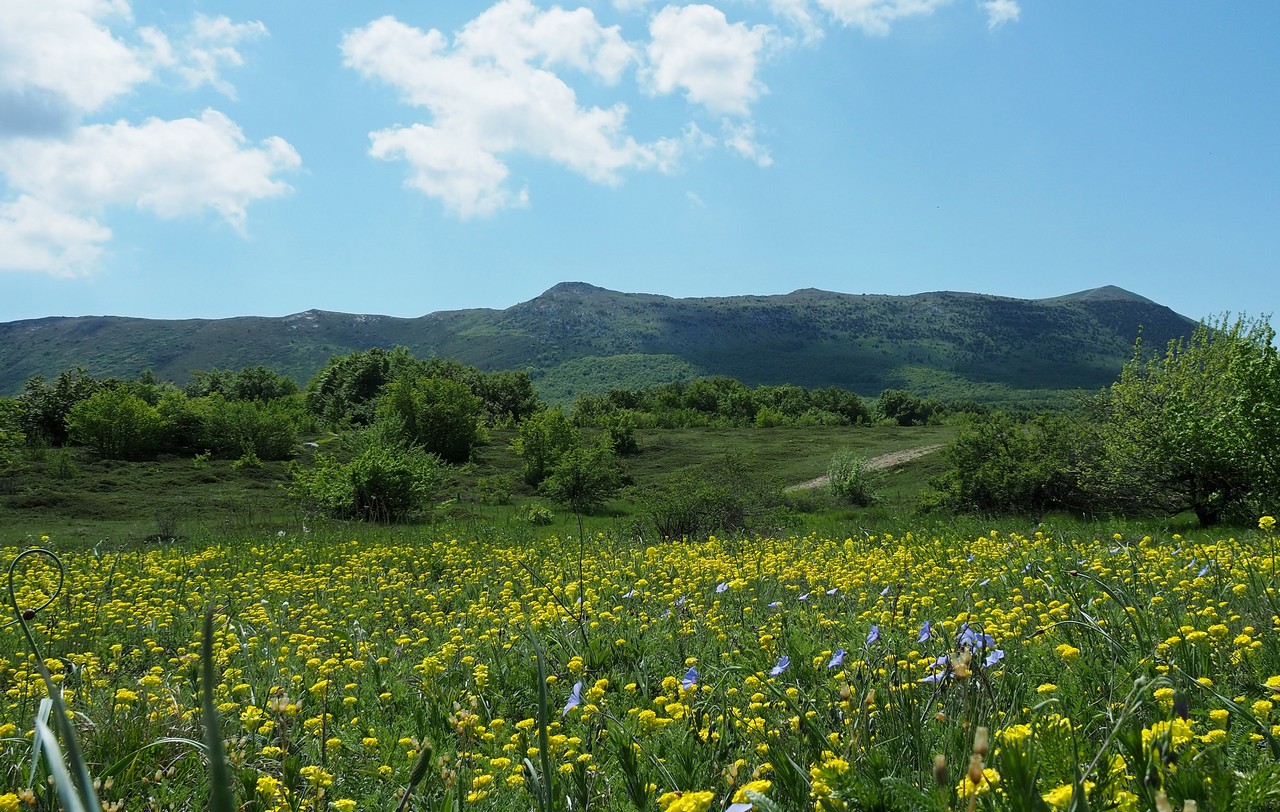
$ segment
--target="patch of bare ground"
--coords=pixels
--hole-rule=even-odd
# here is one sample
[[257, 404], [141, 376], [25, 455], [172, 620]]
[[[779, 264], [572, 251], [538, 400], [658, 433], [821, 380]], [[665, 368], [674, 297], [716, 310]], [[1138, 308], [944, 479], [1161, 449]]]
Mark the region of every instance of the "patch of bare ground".
[[[917, 448], [887, 453], [871, 458], [867, 462], [867, 469], [872, 470], [885, 470], [897, 467], [928, 454], [935, 452], [943, 447], [941, 443]], [[806, 482], [786, 487], [786, 491], [793, 491], [825, 487], [828, 483], [829, 479], [826, 474]]]

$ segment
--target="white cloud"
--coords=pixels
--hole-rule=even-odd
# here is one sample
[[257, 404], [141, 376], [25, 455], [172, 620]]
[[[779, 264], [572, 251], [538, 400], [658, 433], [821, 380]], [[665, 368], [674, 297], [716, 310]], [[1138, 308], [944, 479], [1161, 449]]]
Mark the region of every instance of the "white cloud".
[[25, 195], [10, 203], [0, 203], [0, 270], [36, 271], [62, 277], [83, 275], [91, 271], [105, 244], [111, 237], [111, 231], [90, 218], [79, 217]]
[[628, 108], [621, 103], [605, 108], [579, 105], [575, 91], [555, 69], [575, 70], [605, 85], [615, 83], [637, 56], [615, 27], [602, 27], [589, 9], [540, 11], [527, 0], [503, 0], [468, 23], [452, 42], [438, 30], [423, 31], [386, 16], [344, 36], [341, 47], [345, 63], [368, 78], [380, 80], [396, 89], [406, 103], [426, 109], [431, 122], [371, 132], [373, 158], [407, 160], [411, 173], [406, 184], [440, 200], [461, 217], [477, 216], [528, 203], [526, 190], [514, 192], [507, 187], [509, 171], [501, 156], [519, 152], [552, 161], [599, 183], [618, 183], [624, 170], [669, 168], [681, 149], [679, 141], [668, 139], [642, 145], [624, 132]]
[[11, 0], [0, 4], [0, 89], [12, 94], [42, 92], [79, 111], [93, 112], [152, 76], [149, 50], [131, 46], [114, 35], [109, 27], [111, 22], [129, 22], [129, 5], [122, 0]]
[[772, 165], [773, 160], [767, 149], [756, 139], [755, 126], [750, 122], [735, 122], [726, 120], [723, 124], [724, 135], [723, 142], [725, 146], [742, 157], [754, 162], [760, 167], [764, 168]]
[[650, 90], [658, 95], [683, 90], [689, 101], [721, 114], [748, 115], [751, 105], [765, 89], [756, 74], [761, 52], [773, 30], [764, 24], [750, 27], [742, 23], [729, 23], [723, 12], [710, 5], [691, 5], [683, 7], [667, 6], [654, 17], [650, 25], [651, 41], [647, 49], [650, 66], [643, 72]]
[[14, 197], [0, 201], [0, 270], [27, 270], [67, 276], [90, 272], [113, 233], [96, 219], [112, 206], [136, 207], [168, 218], [211, 210], [237, 229], [243, 231], [248, 203], [288, 192], [291, 188], [277, 176], [301, 163], [294, 148], [276, 136], [252, 146], [235, 123], [218, 111], [207, 110], [198, 118], [88, 124], [79, 123], [145, 83], [174, 75], [190, 88], [208, 84], [228, 96], [235, 92], [220, 73], [243, 63], [237, 44], [267, 33], [261, 22], [236, 23], [227, 18], [197, 16], [176, 43], [158, 29], [135, 26], [127, 0], [24, 0], [0, 3], [0, 187]]
[[224, 16], [213, 18], [197, 15], [190, 34], [183, 40], [182, 55], [173, 58], [175, 69], [192, 88], [207, 84], [229, 98], [235, 98], [234, 87], [220, 75], [223, 67], [238, 67], [243, 65], [243, 58], [236, 46], [243, 41], [267, 36], [267, 30], [261, 22], [236, 23]]
[[861, 28], [866, 33], [879, 36], [887, 35], [895, 21], [906, 17], [928, 15], [938, 8], [947, 4], [951, 0], [817, 0], [817, 4], [846, 26]]
[[821, 39], [824, 34], [822, 27], [810, 12], [809, 0], [768, 0], [768, 4], [773, 13], [784, 20], [800, 29], [806, 43], [812, 44]]
[[1015, 22], [1019, 19], [1021, 8], [1016, 0], [984, 0], [980, 5], [987, 15], [989, 29], [993, 30], [1009, 22]]
[[199, 119], [187, 118], [169, 121], [151, 118], [139, 127], [122, 121], [112, 124], [82, 126], [67, 140], [16, 139], [0, 146], [0, 169], [12, 187], [44, 203], [68, 210], [96, 211], [111, 205], [133, 205], [165, 217], [194, 214], [208, 208], [237, 228], [243, 228], [246, 207], [251, 201], [285, 194], [291, 188], [274, 176], [301, 164], [297, 152], [285, 140], [272, 136], [257, 146], [249, 145], [241, 130], [223, 114], [207, 109]]

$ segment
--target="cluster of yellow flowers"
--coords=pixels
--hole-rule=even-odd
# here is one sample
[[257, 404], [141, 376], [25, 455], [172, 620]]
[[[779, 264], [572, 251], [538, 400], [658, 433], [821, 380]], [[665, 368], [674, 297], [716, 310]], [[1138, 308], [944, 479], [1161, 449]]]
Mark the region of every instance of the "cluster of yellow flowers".
[[[988, 720], [1000, 745], [1099, 731], [1031, 707], [1094, 703], [1116, 666], [1115, 641], [1148, 635], [1154, 648], [1132, 655], [1148, 674], [1187, 672], [1206, 681], [1197, 719], [1177, 719], [1172, 692], [1152, 695], [1145, 737], [1208, 748], [1258, 734], [1212, 703], [1214, 685], [1258, 686], [1235, 700], [1268, 725], [1280, 677], [1270, 674], [1279, 622], [1248, 595], [1249, 576], [1274, 571], [1269, 544], [1168, 538], [1070, 540], [994, 531], [971, 539], [884, 534], [845, 538], [801, 537], [627, 545], [600, 538], [589, 541], [579, 576], [576, 542], [552, 538], [537, 546], [447, 538], [296, 546], [293, 539], [65, 556], [69, 599], [45, 609], [36, 622], [50, 671], [73, 712], [121, 735], [89, 740], [89, 760], [109, 764], [125, 754], [113, 743], [199, 737], [199, 619], [207, 604], [219, 606], [212, 653], [222, 679], [213, 689], [233, 765], [250, 776], [262, 809], [394, 807], [429, 739], [435, 751], [428, 784], [475, 805], [528, 806], [528, 763], [540, 770], [544, 756], [562, 782], [589, 788], [603, 772], [629, 771], [665, 812], [697, 812], [747, 800], [742, 792], [795, 793], [770, 771], [772, 754], [802, 745], [810, 755], [799, 777], [809, 798], [840, 809], [842, 788], [895, 713], [908, 706], [928, 721], [924, 734], [941, 747], [955, 724], [958, 698], [1013, 682], [1025, 689]], [[45, 686], [14, 625], [0, 631], [0, 734], [28, 734]], [[725, 760], [681, 777], [665, 766], [672, 748], [701, 746]], [[1001, 790], [995, 754], [981, 772], [947, 784], [961, 796]], [[541, 729], [533, 640], [545, 647], [551, 720]], [[17, 586], [21, 605], [34, 605], [52, 589], [52, 573], [33, 571]], [[601, 728], [623, 731], [631, 759], [602, 744]], [[190, 786], [170, 780], [147, 788], [147, 795], [181, 798]], [[752, 777], [748, 783], [711, 786], [729, 763]], [[143, 790], [128, 785], [114, 788], [123, 797]], [[928, 763], [909, 767], [930, 781]], [[1058, 807], [1060, 786], [1044, 797]], [[18, 802], [3, 794], [0, 812]]]

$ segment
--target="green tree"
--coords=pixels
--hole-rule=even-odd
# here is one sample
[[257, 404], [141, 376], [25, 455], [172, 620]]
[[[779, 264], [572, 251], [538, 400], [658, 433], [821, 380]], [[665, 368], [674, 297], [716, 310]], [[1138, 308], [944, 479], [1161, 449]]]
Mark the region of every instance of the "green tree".
[[0, 474], [17, 464], [20, 457], [21, 451], [26, 442], [26, 437], [21, 427], [22, 415], [21, 407], [17, 400], [10, 398], [0, 398]]
[[581, 446], [581, 436], [562, 409], [558, 406], [534, 414], [522, 424], [512, 447], [523, 460], [523, 476], [526, 483], [537, 487], [547, 477], [558, 460], [567, 451]]
[[377, 415], [390, 433], [406, 445], [418, 446], [450, 463], [465, 463], [470, 457], [473, 449], [487, 439], [483, 428], [484, 402], [463, 382], [442, 378], [399, 378], [387, 384], [378, 402]]
[[930, 419], [943, 411], [942, 405], [935, 400], [919, 398], [903, 390], [890, 389], [883, 391], [877, 403], [877, 413], [882, 417], [893, 421], [902, 426], [925, 425]]
[[1102, 456], [1096, 426], [1087, 413], [1044, 413], [1029, 421], [1019, 421], [1008, 413], [998, 412], [972, 420], [944, 452], [949, 469], [931, 483], [930, 505], [954, 511], [993, 514], [1040, 514], [1052, 510], [1095, 512], [1105, 508], [1087, 482], [1085, 470]]
[[75, 404], [67, 415], [66, 424], [70, 440], [78, 444], [89, 446], [99, 456], [108, 459], [138, 459], [154, 453], [161, 441], [162, 424], [157, 410], [140, 398], [123, 390], [104, 389], [91, 397]]
[[603, 442], [584, 447], [580, 446], [566, 450], [553, 465], [549, 474], [539, 486], [539, 491], [548, 498], [578, 514], [592, 513], [618, 492], [621, 487], [621, 474], [614, 451], [608, 446], [607, 439]]
[[1171, 342], [1162, 355], [1145, 356], [1139, 341], [1134, 355], [1099, 405], [1104, 416], [1099, 430], [1106, 455], [1088, 473], [1101, 499], [1129, 512], [1157, 510], [1161, 512], [1193, 511], [1202, 525], [1211, 525], [1225, 518], [1247, 520], [1280, 507], [1280, 366], [1273, 330], [1267, 319], [1224, 319], [1200, 326], [1189, 339]]
[[413, 357], [406, 348], [399, 347], [389, 350], [375, 348], [332, 357], [325, 366], [308, 384], [305, 395], [306, 407], [326, 425], [337, 426], [347, 423], [362, 426], [371, 424], [375, 418], [377, 401], [387, 383], [399, 377], [415, 377], [430, 374], [425, 363]]
[[104, 388], [103, 383], [90, 375], [82, 366], [72, 370], [63, 370], [50, 385], [41, 375], [25, 381], [23, 394], [19, 398], [23, 413], [23, 429], [29, 440], [47, 443], [56, 446], [65, 445], [69, 439], [66, 421], [68, 415], [76, 404], [87, 399]]

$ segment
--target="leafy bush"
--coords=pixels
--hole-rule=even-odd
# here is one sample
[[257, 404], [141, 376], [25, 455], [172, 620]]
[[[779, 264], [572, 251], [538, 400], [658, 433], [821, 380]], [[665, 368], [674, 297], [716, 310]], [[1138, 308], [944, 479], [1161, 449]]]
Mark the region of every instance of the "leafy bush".
[[859, 507], [869, 506], [879, 501], [877, 491], [881, 478], [878, 472], [868, 467], [868, 459], [850, 450], [846, 450], [835, 453], [828, 468], [828, 486], [833, 495], [846, 502]]
[[7, 398], [0, 398], [0, 474], [17, 463], [22, 449], [26, 442], [26, 436], [21, 427], [21, 408], [16, 400]]
[[539, 486], [539, 491], [555, 502], [568, 508], [576, 513], [591, 513], [597, 509], [608, 499], [617, 493], [621, 486], [621, 476], [614, 453], [608, 445], [598, 444], [587, 447], [578, 447], [566, 450], [553, 465], [549, 475]]
[[348, 463], [339, 462], [335, 456], [325, 453], [316, 454], [313, 466], [292, 465], [289, 492], [307, 507], [336, 517], [385, 522], [400, 521], [422, 510], [432, 496], [443, 484], [445, 477], [440, 459], [418, 448], [403, 448], [379, 442], [370, 442]]
[[752, 471], [741, 454], [733, 453], [671, 478], [664, 484], [651, 490], [644, 498], [646, 512], [661, 535], [668, 538], [697, 538], [718, 532], [736, 532], [758, 528], [783, 505], [782, 487], [770, 478]]
[[103, 388], [103, 384], [88, 374], [84, 368], [62, 371], [50, 385], [40, 375], [26, 381], [23, 394], [19, 398], [22, 411], [23, 429], [29, 440], [55, 445], [65, 445], [69, 439], [66, 419], [73, 407], [82, 401], [86, 400]]
[[1163, 355], [1144, 357], [1140, 341], [1132, 358], [1100, 404], [1100, 434], [1107, 457], [1089, 473], [1100, 499], [1126, 511], [1159, 510], [1166, 513], [1193, 510], [1203, 526], [1225, 519], [1244, 520], [1280, 509], [1280, 358], [1275, 343], [1275, 333], [1266, 318], [1225, 320], [1200, 326], [1189, 340], [1172, 342]]
[[253, 401], [228, 401], [219, 395], [199, 399], [197, 407], [201, 416], [199, 447], [235, 457], [242, 457], [251, 452], [262, 460], [277, 460], [288, 459], [296, 452], [299, 439], [297, 425], [301, 404], [296, 398], [265, 402]]
[[153, 453], [162, 441], [162, 423], [157, 411], [140, 398], [123, 390], [115, 389], [103, 389], [87, 399], [77, 402], [67, 415], [66, 424], [69, 439], [78, 444], [88, 446], [99, 456], [106, 459], [140, 459]]
[[469, 459], [473, 449], [487, 438], [483, 427], [484, 407], [482, 399], [474, 394], [468, 386], [460, 382], [443, 378], [399, 378], [387, 384], [377, 406], [378, 419], [384, 423], [387, 431], [405, 445], [421, 447], [450, 463], [464, 463]]
[[1102, 508], [1087, 482], [1085, 472], [1102, 454], [1094, 424], [1085, 415], [1045, 414], [1021, 423], [1008, 414], [999, 412], [973, 420], [945, 451], [950, 469], [932, 483], [934, 491], [927, 501], [928, 506], [957, 511], [990, 514], [1013, 513], [1038, 514], [1053, 510], [1093, 512]]
[[561, 408], [557, 407], [533, 414], [522, 424], [512, 447], [523, 460], [523, 476], [526, 483], [537, 486], [550, 475], [552, 469], [561, 456], [569, 450], [581, 446], [581, 437]]

